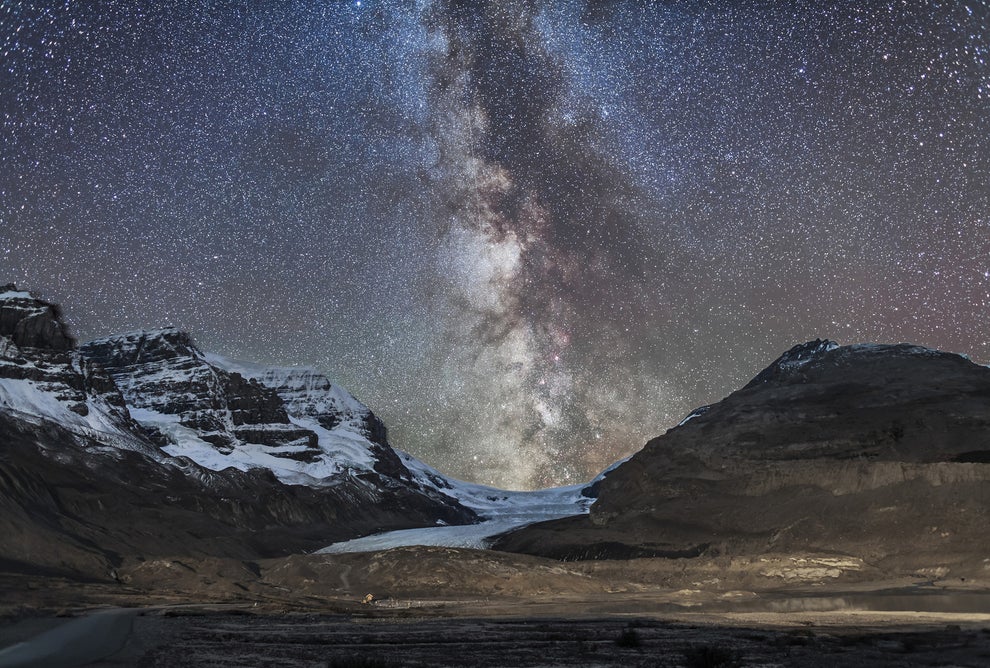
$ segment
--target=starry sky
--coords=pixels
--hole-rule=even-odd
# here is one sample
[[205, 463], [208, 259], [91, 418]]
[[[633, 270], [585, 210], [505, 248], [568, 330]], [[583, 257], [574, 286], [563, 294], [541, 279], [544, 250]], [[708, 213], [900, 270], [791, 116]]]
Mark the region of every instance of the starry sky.
[[690, 409], [725, 397], [793, 344], [824, 336], [843, 343], [909, 341], [990, 359], [990, 6], [980, 1], [835, 2], [438, 0], [176, 2], [1, 0], [0, 5], [0, 277], [62, 305], [78, 339], [167, 324], [188, 329], [204, 349], [243, 359], [320, 367], [368, 404], [389, 425], [392, 442], [457, 477], [518, 489], [583, 481], [677, 423]]

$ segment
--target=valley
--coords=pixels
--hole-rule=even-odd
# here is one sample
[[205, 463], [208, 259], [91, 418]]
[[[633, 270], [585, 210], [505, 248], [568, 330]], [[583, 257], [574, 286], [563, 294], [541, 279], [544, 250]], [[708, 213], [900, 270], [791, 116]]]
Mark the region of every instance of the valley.
[[[689, 665], [696, 647], [722, 647], [724, 665], [921, 665], [950, 656], [955, 665], [982, 665], [990, 654], [990, 554], [985, 534], [990, 508], [990, 370], [959, 355], [904, 344], [842, 346], [822, 339], [793, 347], [725, 400], [700, 409], [585, 485], [516, 493], [456, 480], [389, 444], [386, 426], [365, 405], [314, 369], [268, 368], [203, 353], [188, 334], [171, 329], [139, 331], [75, 346], [55, 307], [9, 285], [0, 294], [0, 560], [0, 637], [12, 643], [69, 620], [65, 633], [100, 611], [123, 610], [129, 627], [119, 648], [88, 639], [94, 665], [225, 665], [223, 657], [250, 665], [348, 665], [357, 655], [387, 665], [545, 665], [632, 665]], [[0, 666], [17, 665], [8, 650], [0, 651]]]

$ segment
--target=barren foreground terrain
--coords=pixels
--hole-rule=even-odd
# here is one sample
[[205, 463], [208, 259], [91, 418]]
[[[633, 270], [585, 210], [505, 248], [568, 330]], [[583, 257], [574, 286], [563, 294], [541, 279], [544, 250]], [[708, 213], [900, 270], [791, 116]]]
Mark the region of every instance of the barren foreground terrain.
[[[133, 618], [131, 631], [121, 648], [93, 663], [65, 665], [120, 666], [720, 666], [986, 666], [990, 661], [990, 618], [967, 615], [812, 613], [723, 615], [699, 613], [664, 616], [621, 615], [591, 616], [416, 617], [327, 614], [256, 614], [240, 609], [221, 611], [193, 607], [143, 611]], [[36, 631], [52, 621], [27, 620], [5, 630], [2, 637], [6, 644], [28, 629]], [[485, 614], [484, 606], [476, 606], [474, 613]], [[525, 614], [529, 607], [520, 605], [517, 612]]]
[[255, 562], [183, 559], [128, 562], [119, 569], [119, 582], [81, 582], [48, 576], [0, 575], [0, 646], [7, 646], [101, 609], [105, 624], [84, 628], [75, 660], [34, 665], [155, 666], [854, 666], [990, 666], [990, 588], [984, 578], [921, 573], [881, 582], [867, 565], [814, 555], [751, 559], [650, 559], [565, 563], [524, 555], [442, 548], [401, 548], [378, 553], [298, 556]]

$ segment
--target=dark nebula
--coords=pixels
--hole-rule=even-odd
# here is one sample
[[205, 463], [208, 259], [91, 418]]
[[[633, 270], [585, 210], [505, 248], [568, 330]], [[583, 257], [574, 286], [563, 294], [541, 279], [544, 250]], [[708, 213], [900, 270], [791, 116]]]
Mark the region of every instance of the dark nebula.
[[166, 323], [191, 330], [205, 349], [262, 362], [317, 365], [358, 395], [389, 423], [394, 442], [455, 476], [517, 488], [582, 481], [673, 425], [692, 408], [724, 397], [792, 344], [823, 336], [843, 342], [913, 342], [990, 359], [990, 9], [985, 2], [447, 2], [141, 3], [96, 1], [4, 4], [0, 11], [0, 276], [61, 303], [80, 339]]

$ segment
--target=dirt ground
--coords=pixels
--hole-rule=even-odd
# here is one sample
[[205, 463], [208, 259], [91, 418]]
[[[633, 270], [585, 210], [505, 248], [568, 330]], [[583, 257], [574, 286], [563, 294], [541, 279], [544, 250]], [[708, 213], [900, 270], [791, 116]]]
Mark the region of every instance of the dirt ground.
[[344, 555], [304, 555], [255, 563], [220, 559], [155, 559], [123, 564], [115, 580], [85, 582], [49, 576], [0, 573], [0, 647], [5, 647], [95, 609], [138, 608], [124, 648], [89, 665], [100, 666], [666, 666], [973, 666], [990, 666], [990, 592], [982, 560], [963, 577], [946, 568], [905, 571], [895, 577], [879, 578], [877, 570], [852, 560], [820, 555], [792, 555], [726, 560], [640, 560], [568, 563], [503, 553], [435, 548], [403, 548], [380, 553]]
[[[876, 616], [860, 619], [857, 626], [848, 625], [853, 619], [806, 612], [786, 620], [768, 618], [720, 619], [703, 616], [677, 621], [631, 615], [627, 618], [583, 616], [576, 618], [544, 617], [435, 618], [292, 614], [278, 615], [203, 611], [188, 609], [150, 612], [136, 617], [130, 639], [121, 651], [90, 666], [107, 668], [124, 666], [181, 667], [478, 666], [770, 666], [839, 667], [850, 666], [985, 666], [990, 664], [990, 629], [965, 621], [954, 625], [930, 618], [894, 619]], [[787, 621], [787, 626], [769, 623]]]
[[[96, 667], [277, 666], [291, 667], [464, 666], [683, 666], [687, 668], [745, 666], [953, 666], [982, 667], [990, 665], [990, 612], [869, 611], [861, 609], [822, 609], [841, 604], [842, 597], [780, 596], [734, 605], [683, 605], [685, 599], [674, 592], [665, 600], [629, 594], [540, 600], [484, 599], [381, 600], [368, 604], [347, 600], [326, 600], [322, 612], [297, 612], [254, 603], [214, 604], [174, 603], [143, 609], [134, 618], [131, 633], [122, 650], [88, 665]], [[23, 614], [18, 618], [8, 616], [0, 629], [0, 646], [7, 646], [65, 622], [84, 611], [75, 609], [60, 616]], [[978, 610], [987, 598], [969, 591]]]

